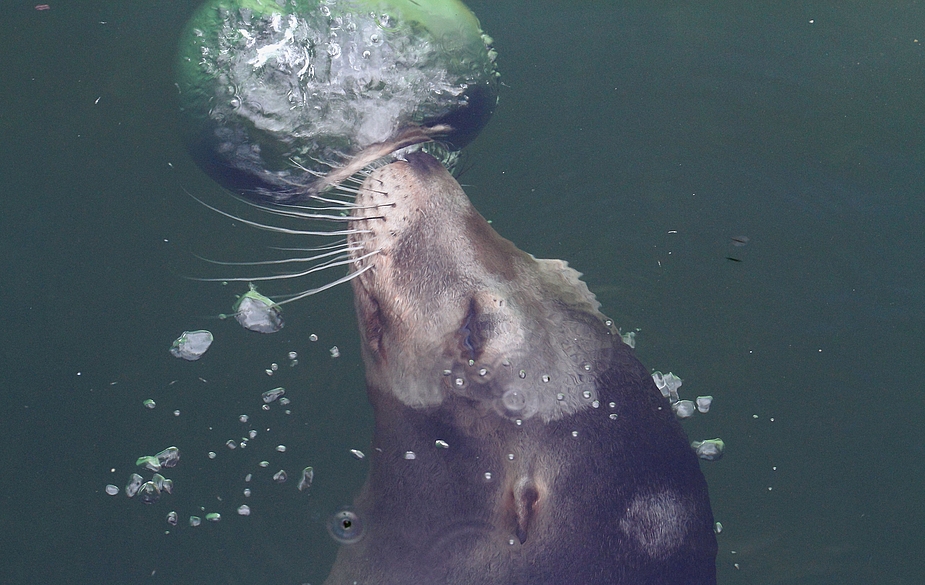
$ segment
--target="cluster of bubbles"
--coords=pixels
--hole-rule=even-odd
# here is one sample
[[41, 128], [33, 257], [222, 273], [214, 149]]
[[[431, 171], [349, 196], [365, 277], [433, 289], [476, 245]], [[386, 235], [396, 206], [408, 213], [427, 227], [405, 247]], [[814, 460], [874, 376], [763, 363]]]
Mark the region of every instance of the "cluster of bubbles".
[[207, 0], [190, 20], [179, 44], [177, 83], [189, 148], [196, 161], [222, 185], [258, 200], [284, 201], [294, 190], [309, 188], [314, 178], [370, 146], [387, 142], [411, 127], [448, 128], [440, 137], [443, 146], [433, 153], [446, 163], [484, 127], [496, 106], [499, 82], [492, 40], [482, 32], [477, 19], [459, 0], [429, 0], [425, 2], [398, 2], [386, 0]]
[[[682, 379], [671, 372], [665, 374], [656, 370], [651, 376], [664, 397], [669, 399], [673, 411], [679, 419], [689, 418], [697, 412], [704, 414], [709, 411], [714, 397], [708, 395], [698, 396], [695, 401], [681, 399], [678, 390], [682, 384]], [[724, 451], [724, 442], [719, 437], [702, 441], [693, 441], [691, 446], [702, 460], [713, 461], [720, 459]]]
[[[126, 496], [150, 505], [160, 501], [162, 494], [173, 494], [175, 482], [161, 474], [166, 470], [175, 467], [180, 459], [179, 447], [171, 446], [153, 455], [144, 455], [136, 459], [136, 466], [153, 473], [148, 479], [137, 472], [131, 473], [124, 489]], [[234, 318], [246, 329], [263, 333], [277, 332], [282, 325], [279, 306], [259, 293], [251, 286], [249, 291], [240, 296], [234, 306]], [[205, 330], [192, 330], [181, 333], [168, 350], [175, 357], [189, 361], [199, 360], [214, 342], [214, 334]], [[260, 392], [260, 410], [269, 412], [274, 405], [281, 406], [285, 415], [291, 415], [289, 398], [284, 387], [279, 386]], [[202, 521], [219, 522], [222, 514], [201, 507], [189, 516], [188, 523], [193, 527], [201, 525]], [[229, 450], [244, 449], [258, 436], [258, 429], [251, 427], [240, 438], [226, 440], [225, 445]], [[300, 492], [309, 492], [315, 477], [314, 466], [302, 466], [295, 487]], [[277, 484], [288, 483], [290, 475], [285, 468], [280, 468], [272, 474], [272, 481]], [[245, 486], [241, 493], [244, 498], [250, 498], [252, 494], [251, 483], [254, 473], [247, 473], [244, 477]], [[170, 526], [178, 527], [180, 515], [172, 509], [165, 518]], [[252, 507], [242, 503], [236, 509], [238, 516], [250, 516]], [[298, 352], [289, 351], [286, 355], [291, 368], [298, 364]], [[122, 490], [114, 484], [107, 484], [104, 492], [115, 497]], [[264, 372], [272, 377], [280, 368], [274, 361]], [[236, 419], [243, 424], [253, 423], [249, 414], [240, 414]], [[332, 358], [340, 357], [340, 351], [336, 345], [328, 349]], [[144, 408], [153, 409], [157, 406], [153, 399], [143, 401]], [[364, 459], [364, 453], [354, 449], [349, 452], [356, 459]], [[286, 453], [288, 447], [279, 443], [274, 449], [278, 453]], [[218, 453], [214, 450], [206, 453], [208, 459], [218, 459]], [[267, 469], [270, 465], [268, 460], [258, 462], [259, 469]], [[317, 334], [310, 334], [309, 340], [316, 343], [319, 339]], [[178, 417], [181, 411], [175, 410], [173, 414]]]
[[[139, 500], [146, 504], [156, 503], [160, 498], [162, 493], [173, 493], [173, 481], [164, 477], [160, 472], [163, 468], [174, 468], [180, 459], [179, 448], [172, 446], [152, 456], [141, 456], [136, 461], [136, 466], [143, 466], [153, 472], [151, 479], [147, 481], [138, 473], [131, 474], [125, 487], [125, 494], [130, 498], [138, 496]], [[104, 489], [108, 495], [117, 495], [119, 491], [117, 486], [110, 484]]]

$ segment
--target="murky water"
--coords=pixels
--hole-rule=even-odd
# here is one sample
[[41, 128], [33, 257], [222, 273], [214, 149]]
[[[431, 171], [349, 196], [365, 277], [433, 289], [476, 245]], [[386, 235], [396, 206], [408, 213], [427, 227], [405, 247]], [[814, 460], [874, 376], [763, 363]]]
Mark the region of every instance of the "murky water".
[[[537, 256], [564, 258], [579, 270], [623, 331], [636, 330], [637, 351], [648, 367], [683, 377], [682, 398], [713, 395], [710, 412], [684, 422], [692, 438], [723, 437], [723, 460], [704, 463], [721, 532], [719, 564], [721, 584], [918, 583], [925, 579], [919, 531], [925, 517], [921, 392], [925, 287], [923, 219], [923, 6], [897, 3], [625, 3], [522, 0], [469, 3], [495, 41], [504, 82], [498, 112], [469, 151], [469, 167], [459, 180], [496, 230]], [[206, 269], [197, 257], [254, 260], [267, 247], [293, 244], [213, 214], [188, 197], [184, 189], [234, 212], [244, 209], [196, 169], [181, 145], [175, 113], [172, 67], [176, 40], [192, 9], [171, 3], [85, 2], [39, 9], [23, 2], [7, 9], [1, 125], [6, 147], [0, 165], [5, 195], [0, 221], [4, 348], [2, 363], [4, 542], [0, 550], [6, 582], [122, 583], [154, 577], [170, 583], [321, 583], [336, 551], [325, 521], [361, 485], [367, 464], [349, 451], [366, 449], [371, 429], [349, 289], [343, 286], [285, 307], [286, 328], [267, 336], [214, 317], [227, 312], [243, 289], [187, 280]], [[149, 482], [153, 473], [134, 463], [175, 444], [183, 457], [165, 476], [175, 487], [151, 505], [105, 492], [108, 483], [123, 489], [133, 471]], [[181, 332], [211, 330], [215, 342], [198, 362], [178, 361], [167, 350]], [[263, 403], [262, 393], [283, 386], [290, 404]], [[311, 488], [298, 490], [301, 471], [313, 467]], [[189, 516], [222, 518], [190, 527]]]

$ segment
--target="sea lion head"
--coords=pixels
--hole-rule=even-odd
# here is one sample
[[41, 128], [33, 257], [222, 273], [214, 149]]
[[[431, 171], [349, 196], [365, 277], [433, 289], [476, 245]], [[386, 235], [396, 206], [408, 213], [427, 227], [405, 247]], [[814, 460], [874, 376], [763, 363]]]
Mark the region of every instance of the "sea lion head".
[[576, 272], [560, 260], [537, 260], [497, 234], [471, 204], [456, 180], [435, 159], [424, 153], [411, 153], [370, 173], [359, 188], [352, 215], [348, 247], [353, 261], [352, 278], [367, 375], [368, 395], [376, 412], [369, 477], [351, 512], [364, 521], [365, 537], [342, 547], [326, 584], [348, 585], [353, 583], [471, 585], [578, 583], [715, 585], [716, 544], [706, 484], [683, 430], [648, 372], [622, 340]]
[[524, 420], [537, 416], [548, 422], [589, 406], [597, 399], [595, 387], [589, 383], [605, 350], [616, 340], [610, 323], [598, 310], [599, 304], [575, 271], [561, 260], [537, 260], [497, 234], [471, 204], [456, 180], [432, 157], [418, 151], [373, 172], [364, 182], [356, 200], [350, 245], [358, 274], [353, 282], [370, 386], [390, 394], [406, 406], [417, 408], [436, 406], [451, 396], [468, 399], [509, 418]]

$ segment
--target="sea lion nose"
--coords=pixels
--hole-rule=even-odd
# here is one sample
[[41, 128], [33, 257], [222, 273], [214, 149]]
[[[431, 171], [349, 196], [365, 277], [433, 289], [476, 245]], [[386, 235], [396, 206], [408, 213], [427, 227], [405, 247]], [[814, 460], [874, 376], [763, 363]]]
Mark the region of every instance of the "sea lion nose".
[[513, 512], [515, 523], [515, 533], [520, 543], [524, 544], [527, 540], [529, 531], [532, 525], [535, 525], [535, 518], [539, 510], [540, 491], [531, 476], [522, 476], [515, 482], [510, 495], [513, 505]]

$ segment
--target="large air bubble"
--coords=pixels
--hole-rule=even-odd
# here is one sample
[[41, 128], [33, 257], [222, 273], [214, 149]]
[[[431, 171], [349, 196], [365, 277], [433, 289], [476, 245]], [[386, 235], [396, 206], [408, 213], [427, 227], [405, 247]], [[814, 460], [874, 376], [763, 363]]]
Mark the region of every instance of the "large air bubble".
[[446, 163], [485, 126], [497, 102], [498, 79], [491, 39], [482, 33], [478, 20], [459, 0], [208, 0], [190, 19], [179, 46], [177, 81], [189, 149], [199, 164], [224, 186], [260, 201], [292, 201], [320, 186], [317, 178], [371, 145], [393, 141], [410, 129], [448, 126], [452, 130], [439, 132], [435, 153]]

